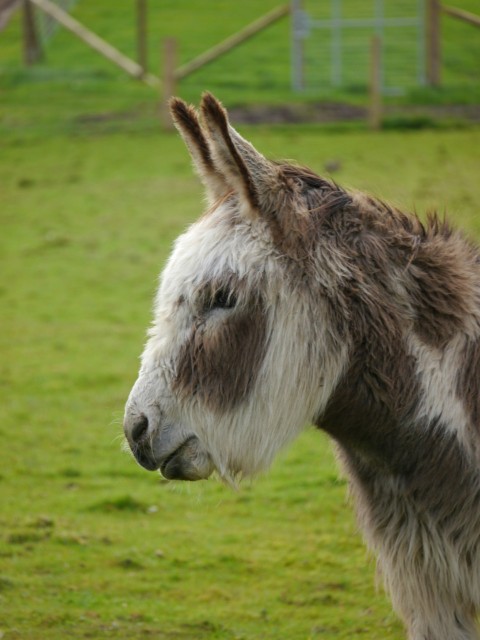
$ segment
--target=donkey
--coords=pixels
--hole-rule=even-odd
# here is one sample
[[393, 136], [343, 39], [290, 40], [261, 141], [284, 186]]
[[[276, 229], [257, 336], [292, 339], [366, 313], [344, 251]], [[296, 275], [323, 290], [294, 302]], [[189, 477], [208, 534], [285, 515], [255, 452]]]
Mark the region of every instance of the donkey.
[[214, 470], [229, 484], [267, 469], [276, 453], [311, 423], [327, 432], [333, 439], [350, 484], [360, 526], [374, 553], [394, 607], [405, 622], [410, 640], [470, 640], [478, 638], [475, 621], [480, 602], [480, 256], [475, 246], [433, 215], [425, 223], [365, 194], [350, 192], [302, 167], [267, 160], [229, 124], [227, 112], [211, 94], [204, 95], [198, 112], [179, 99], [171, 100], [171, 113], [206, 190], [209, 205], [204, 215], [179, 238], [163, 273], [156, 299], [154, 322], [142, 358], [140, 371], [125, 408], [124, 432], [136, 460], [149, 471], [159, 469], [166, 479], [195, 480], [207, 478]]

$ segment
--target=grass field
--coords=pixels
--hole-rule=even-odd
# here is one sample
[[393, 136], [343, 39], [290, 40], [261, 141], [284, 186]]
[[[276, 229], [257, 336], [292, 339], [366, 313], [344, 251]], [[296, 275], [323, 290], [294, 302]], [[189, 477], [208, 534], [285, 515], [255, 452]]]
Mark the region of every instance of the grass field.
[[[177, 234], [201, 212], [202, 193], [181, 140], [173, 133], [160, 132], [155, 116], [156, 97], [59, 32], [44, 65], [25, 71], [16, 63], [15, 23], [0, 38], [0, 297], [1, 319], [0, 344], [0, 640], [57, 640], [85, 638], [184, 640], [352, 640], [400, 640], [404, 634], [383, 592], [374, 588], [374, 563], [363, 547], [327, 437], [309, 428], [277, 461], [269, 475], [235, 493], [215, 481], [186, 485], [167, 482], [141, 469], [120, 449], [123, 406], [136, 374], [159, 271]], [[407, 209], [449, 211], [450, 218], [479, 240], [480, 128], [448, 128], [370, 133], [359, 127], [282, 126], [241, 128], [267, 156], [295, 158], [322, 173], [333, 160], [340, 168], [333, 176], [340, 183], [371, 191]], [[222, 67], [194, 76], [182, 90], [193, 101], [204, 88], [214, 89], [228, 104], [291, 97], [288, 87], [279, 88], [281, 54], [270, 66], [270, 86], [255, 61], [266, 50], [253, 41], [240, 58], [226, 58]], [[181, 55], [187, 59], [258, 15], [258, 3], [248, 0], [231, 7], [230, 22], [213, 11], [199, 19], [190, 1], [161, 3], [171, 22], [156, 19], [165, 31], [170, 24], [186, 35]], [[131, 54], [131, 32], [125, 27], [126, 5], [116, 4], [115, 20], [107, 2], [79, 2], [76, 11]], [[272, 50], [286, 25], [271, 30]], [[459, 76], [457, 88], [471, 85]], [[277, 3], [262, 1], [265, 11]]]
[[[45, 48], [45, 62], [26, 69], [21, 62], [21, 22], [18, 14], [5, 31], [0, 34], [0, 133], [19, 129], [30, 134], [77, 130], [79, 126], [100, 120], [109, 124], [110, 129], [122, 128], [128, 120], [134, 127], [145, 126], [156, 122], [156, 92], [126, 78], [124, 74], [65, 30], [60, 30]], [[332, 98], [363, 104], [368, 100], [366, 90], [348, 92], [321, 85], [304, 95], [292, 92], [290, 81], [290, 22], [286, 19], [183, 80], [177, 91], [192, 102], [206, 89], [220, 95], [227, 105], [294, 103]], [[149, 2], [149, 61], [151, 72], [158, 74], [161, 67], [161, 39], [168, 35], [177, 37], [179, 44], [178, 63], [185, 63], [280, 4], [278, 0], [244, 0], [238, 3], [216, 0], [199, 3], [194, 0]], [[476, 28], [443, 16], [442, 23], [443, 56], [442, 61], [443, 86], [437, 89], [414, 88], [394, 101], [403, 105], [424, 104], [480, 104], [480, 39]], [[73, 15], [126, 54], [135, 58], [134, 2], [117, 3], [112, 0], [81, 0], [74, 8]], [[358, 85], [362, 85], [366, 72], [362, 66], [357, 69], [358, 59], [346, 56], [345, 64], [354, 67]], [[478, 13], [478, 0], [455, 0], [455, 6]], [[345, 5], [351, 9], [365, 6], [364, 0], [351, 0]], [[397, 52], [398, 64], [402, 64], [402, 49]], [[323, 59], [315, 64], [324, 65]]]
[[[167, 483], [140, 469], [120, 449], [122, 407], [135, 376], [158, 271], [176, 234], [199, 213], [201, 194], [182, 143], [175, 135], [158, 133], [58, 136], [21, 143], [15, 138], [3, 146], [1, 158], [2, 191], [1, 222], [2, 289], [1, 376], [2, 399], [0, 483], [0, 627], [4, 638], [53, 639], [69, 637], [272, 639], [342, 638], [399, 639], [403, 635], [383, 593], [374, 591], [374, 569], [357, 534], [344, 483], [338, 479], [329, 444], [324, 436], [310, 430], [279, 460], [269, 476], [235, 494], [213, 481], [188, 486]], [[367, 133], [331, 133], [315, 127], [279, 127], [242, 130], [264, 151], [275, 157], [297, 157], [322, 172], [324, 162], [334, 159], [343, 164], [336, 180], [378, 193], [406, 207], [450, 209], [452, 218], [479, 238], [480, 223], [477, 215], [480, 130]]]

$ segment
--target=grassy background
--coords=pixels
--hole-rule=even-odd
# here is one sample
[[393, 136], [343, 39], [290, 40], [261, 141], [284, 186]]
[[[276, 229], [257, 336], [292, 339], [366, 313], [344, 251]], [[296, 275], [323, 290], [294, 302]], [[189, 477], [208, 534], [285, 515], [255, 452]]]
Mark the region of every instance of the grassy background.
[[[0, 304], [1, 308], [0, 361], [0, 638], [33, 640], [75, 638], [271, 640], [341, 639], [398, 640], [404, 635], [383, 593], [374, 589], [374, 562], [367, 557], [346, 499], [346, 486], [337, 473], [330, 445], [325, 436], [310, 429], [276, 463], [268, 476], [235, 494], [214, 481], [187, 485], [163, 482], [156, 474], [147, 474], [120, 450], [122, 408], [135, 377], [158, 274], [174, 238], [201, 210], [201, 191], [182, 143], [175, 134], [161, 132], [155, 119], [156, 97], [77, 45], [66, 33], [58, 32], [46, 63], [25, 72], [16, 61], [15, 23], [0, 38], [0, 83], [3, 90], [0, 115]], [[242, 127], [241, 131], [269, 156], [295, 158], [322, 173], [335, 160], [338, 182], [374, 192], [408, 209], [448, 208], [451, 219], [480, 239], [479, 200], [480, 128], [370, 133], [357, 126], [338, 129], [304, 126]], [[212, 88], [229, 103], [286, 98], [276, 83], [262, 90], [261, 73], [276, 77], [280, 66], [270, 61], [262, 71], [244, 47], [244, 69], [225, 58], [224, 65], [192, 80], [184, 92], [195, 101], [203, 88]], [[259, 14], [258, 3], [246, 0], [239, 6], [228, 5], [231, 19], [204, 26], [190, 3], [162, 2], [163, 29], [178, 29], [185, 37], [185, 60]], [[111, 4], [83, 2], [75, 10], [99, 31], [128, 53], [131, 32], [126, 3], [110, 12]], [[263, 2], [265, 10], [277, 3]]]
[[[128, 81], [122, 72], [67, 31], [60, 29], [45, 48], [45, 61], [26, 70], [21, 63], [21, 22], [19, 13], [0, 36], [0, 133], [21, 129], [21, 134], [62, 130], [70, 132], [100, 121], [112, 128], [123, 128], [127, 120], [132, 127], [155, 126], [157, 117], [157, 96], [155, 91], [138, 83]], [[322, 99], [337, 99], [366, 105], [367, 93], [356, 86], [355, 91], [335, 90], [322, 84], [304, 95], [292, 92], [290, 82], [290, 20], [284, 19], [181, 82], [177, 91], [186, 99], [194, 102], [205, 88], [220, 95], [227, 105], [300, 103]], [[279, 0], [245, 0], [235, 3], [225, 0], [209, 0], [201, 3], [195, 0], [164, 0], [149, 3], [149, 69], [158, 76], [161, 66], [161, 41], [166, 36], [176, 36], [179, 44], [179, 64], [185, 63], [279, 4]], [[443, 86], [437, 89], [411, 88], [404, 96], [386, 101], [405, 106], [428, 104], [480, 104], [480, 40], [477, 28], [445, 16], [441, 22], [443, 50], [442, 68]], [[82, 0], [73, 8], [73, 15], [124, 53], [135, 58], [134, 1], [117, 3], [112, 0]], [[366, 71], [360, 66], [357, 55], [347, 55], [345, 65], [354, 68], [358, 83], [363, 82]], [[455, 6], [478, 13], [478, 0], [456, 0]], [[348, 5], [352, 10], [366, 6], [364, 0], [350, 0]], [[309, 0], [312, 10], [315, 14], [315, 0]], [[400, 66], [402, 53], [400, 48], [397, 53]]]

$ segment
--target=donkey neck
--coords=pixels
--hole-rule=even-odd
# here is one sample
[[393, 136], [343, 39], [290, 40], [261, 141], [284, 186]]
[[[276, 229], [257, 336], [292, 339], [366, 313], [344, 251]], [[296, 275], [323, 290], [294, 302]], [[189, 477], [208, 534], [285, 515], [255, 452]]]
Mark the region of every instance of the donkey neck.
[[397, 345], [392, 345], [396, 352], [388, 358], [382, 358], [373, 363], [371, 355], [359, 354], [340, 380], [322, 415], [316, 419], [315, 424], [326, 431], [344, 448], [369, 461], [371, 466], [381, 470], [396, 473], [408, 473], [411, 462], [410, 448], [416, 446], [413, 434], [408, 434], [414, 424], [414, 413], [419, 395], [419, 390], [415, 381], [414, 364]]
[[315, 420], [315, 424], [330, 434], [339, 446], [341, 459], [351, 480], [360, 491], [369, 495], [387, 491], [388, 486], [393, 487], [420, 510], [435, 514], [438, 519], [454, 512], [456, 505], [471, 501], [472, 496], [480, 497], [480, 476], [475, 470], [477, 465], [468, 459], [475, 455], [462, 444], [454, 429], [448, 428], [439, 417], [417, 416], [422, 393], [414, 369], [415, 360], [404, 352], [400, 341], [393, 346], [394, 351], [388, 359], [373, 360], [364, 353], [347, 370], [331, 397], [323, 414]]

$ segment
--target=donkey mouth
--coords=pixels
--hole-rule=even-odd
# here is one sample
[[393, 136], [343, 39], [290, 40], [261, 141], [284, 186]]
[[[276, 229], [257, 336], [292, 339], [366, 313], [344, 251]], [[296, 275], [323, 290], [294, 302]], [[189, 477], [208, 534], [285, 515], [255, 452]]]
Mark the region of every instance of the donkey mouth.
[[190, 458], [192, 446], [194, 446], [198, 440], [195, 435], [191, 435], [176, 449], [164, 459], [161, 461], [160, 468], [162, 474], [166, 479], [173, 480], [195, 480], [200, 478], [192, 477], [192, 467]]
[[160, 470], [164, 478], [171, 480], [177, 480], [194, 481], [208, 478], [215, 469], [210, 456], [200, 443], [196, 435], [191, 434], [182, 441], [179, 445], [166, 455], [158, 451], [150, 438], [145, 438], [134, 444], [130, 441], [130, 448], [138, 464], [149, 471]]
[[144, 468], [149, 471], [154, 471], [159, 468], [159, 464], [152, 455], [151, 452], [148, 452], [139, 447], [132, 448], [132, 451], [135, 458], [138, 463]]

